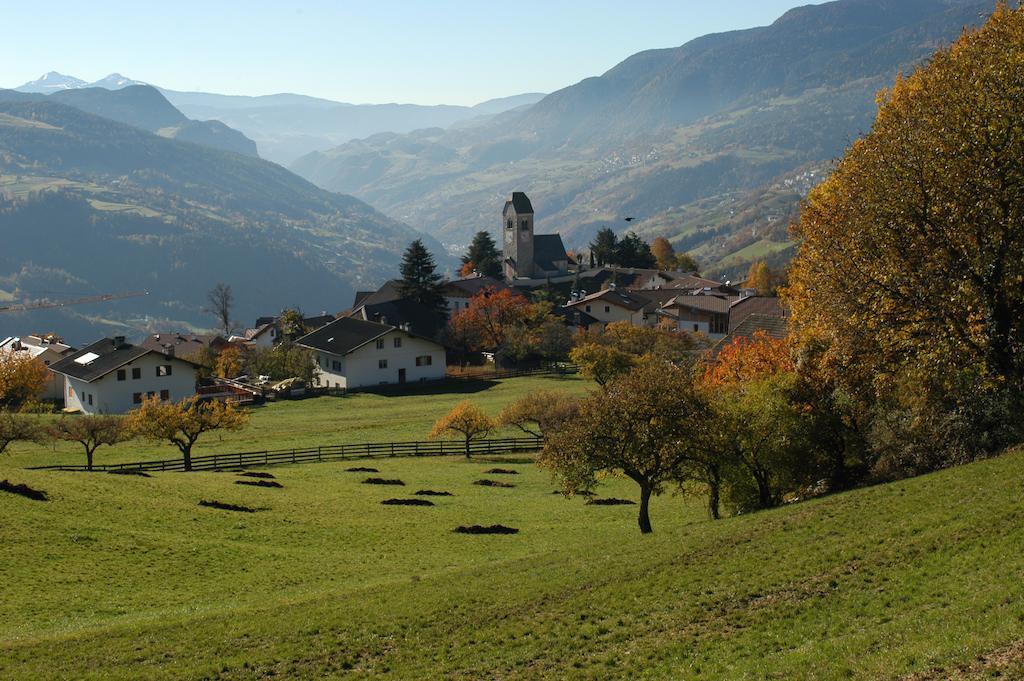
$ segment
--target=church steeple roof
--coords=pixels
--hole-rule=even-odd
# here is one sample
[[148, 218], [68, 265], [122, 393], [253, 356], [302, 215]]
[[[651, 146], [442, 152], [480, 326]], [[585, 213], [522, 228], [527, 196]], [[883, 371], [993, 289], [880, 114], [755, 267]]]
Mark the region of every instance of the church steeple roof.
[[525, 192], [513, 192], [511, 201], [510, 202], [515, 212], [520, 215], [533, 214], [534, 212], [531, 202]]

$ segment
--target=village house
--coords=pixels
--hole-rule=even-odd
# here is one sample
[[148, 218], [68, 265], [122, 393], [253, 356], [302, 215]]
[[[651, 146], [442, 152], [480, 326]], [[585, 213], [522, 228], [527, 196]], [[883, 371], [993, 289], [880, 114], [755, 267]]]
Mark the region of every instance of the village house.
[[65, 386], [63, 392], [66, 411], [79, 411], [86, 414], [120, 414], [139, 406], [145, 397], [156, 396], [163, 401], [178, 402], [196, 393], [196, 365], [187, 360], [151, 349], [127, 343], [123, 336], [105, 338], [65, 357], [50, 367], [52, 371], [64, 377]]
[[496, 292], [511, 288], [504, 282], [485, 275], [476, 275], [445, 282], [444, 289], [444, 294], [449, 314], [465, 310], [469, 307], [470, 299], [486, 290]]
[[[64, 343], [62, 339], [52, 335], [32, 335], [20, 337], [7, 337], [0, 341], [0, 363], [7, 358], [23, 355], [30, 357], [39, 361], [48, 368], [64, 357], [74, 352], [74, 348]], [[48, 381], [37, 397], [41, 400], [52, 401], [59, 401], [63, 399], [64, 381], [63, 377], [51, 371]]]
[[439, 380], [444, 378], [446, 371], [446, 352], [444, 346], [429, 338], [418, 335], [408, 326], [396, 326], [350, 317], [343, 317], [297, 340], [298, 344], [314, 351], [320, 370], [320, 382], [328, 387], [346, 389], [373, 386]]
[[750, 315], [757, 314], [769, 317], [784, 318], [788, 314], [777, 297], [755, 296], [751, 290], [744, 290], [738, 295], [730, 295], [707, 289], [701, 289], [676, 297], [663, 306], [662, 313], [674, 320], [681, 331], [701, 333], [716, 341], [722, 339], [746, 319]]
[[659, 306], [656, 301], [635, 291], [620, 290], [613, 287], [597, 292], [567, 303], [564, 307], [570, 313], [577, 310], [594, 319], [601, 329], [614, 322], [627, 322], [632, 325], [652, 327], [657, 325], [658, 318], [657, 311]]
[[216, 334], [200, 335], [192, 334], [168, 333], [150, 334], [142, 343], [142, 347], [199, 363], [210, 353], [219, 353], [230, 345], [229, 341]]

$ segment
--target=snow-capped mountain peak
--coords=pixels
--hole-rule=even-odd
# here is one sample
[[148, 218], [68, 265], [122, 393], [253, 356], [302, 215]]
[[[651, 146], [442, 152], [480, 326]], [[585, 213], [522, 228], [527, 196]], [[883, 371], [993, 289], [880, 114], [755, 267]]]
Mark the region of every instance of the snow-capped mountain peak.
[[110, 90], [116, 90], [135, 85], [146, 85], [147, 83], [129, 78], [118, 73], [112, 73], [104, 78], [89, 84], [88, 87], [98, 87]]
[[86, 82], [75, 77], [66, 75], [55, 71], [51, 71], [43, 75], [37, 79], [24, 84], [15, 89], [22, 92], [44, 93], [48, 94], [56, 91], [70, 89], [75, 89], [88, 86]]

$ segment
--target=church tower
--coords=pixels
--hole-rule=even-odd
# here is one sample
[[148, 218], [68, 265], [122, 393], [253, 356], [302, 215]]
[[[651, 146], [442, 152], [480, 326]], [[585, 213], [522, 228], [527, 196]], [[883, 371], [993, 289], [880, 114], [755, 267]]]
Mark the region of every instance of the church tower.
[[507, 279], [522, 278], [531, 278], [535, 275], [534, 258], [534, 211], [531, 203], [525, 192], [513, 192], [511, 200], [506, 202], [503, 212], [503, 232], [504, 272]]

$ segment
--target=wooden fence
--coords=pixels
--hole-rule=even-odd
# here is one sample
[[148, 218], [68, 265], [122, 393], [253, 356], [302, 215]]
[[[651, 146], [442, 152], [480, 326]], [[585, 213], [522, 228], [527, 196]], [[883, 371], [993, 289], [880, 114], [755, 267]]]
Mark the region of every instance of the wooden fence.
[[[332, 445], [299, 449], [269, 450], [196, 456], [192, 457], [192, 471], [235, 469], [281, 465], [364, 459], [419, 456], [465, 455], [464, 441], [436, 440]], [[470, 453], [478, 455], [499, 454], [534, 451], [542, 447], [543, 439], [535, 437], [495, 438], [475, 440], [470, 443]], [[184, 471], [184, 464], [181, 458], [116, 464], [94, 465], [92, 470], [102, 472], [135, 471]], [[83, 465], [32, 466], [32, 470], [86, 471], [87, 467]]]

